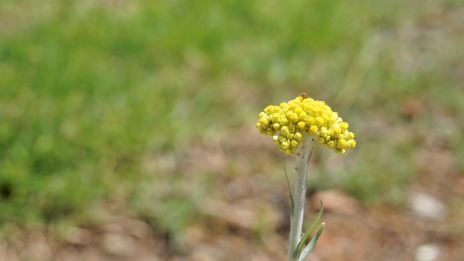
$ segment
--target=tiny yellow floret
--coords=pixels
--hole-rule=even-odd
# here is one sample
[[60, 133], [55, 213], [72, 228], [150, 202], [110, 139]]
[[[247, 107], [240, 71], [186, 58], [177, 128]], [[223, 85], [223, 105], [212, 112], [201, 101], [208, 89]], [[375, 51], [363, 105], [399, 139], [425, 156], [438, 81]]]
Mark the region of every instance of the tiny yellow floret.
[[356, 142], [354, 139], [354, 133], [348, 131], [349, 124], [339, 117], [337, 112], [333, 112], [330, 107], [323, 102], [312, 99], [303, 94], [288, 102], [284, 102], [277, 106], [269, 105], [263, 111], [259, 113], [259, 120], [255, 127], [260, 130], [260, 134], [273, 136], [272, 141], [279, 146], [279, 150], [289, 155], [292, 154], [303, 144], [304, 136], [315, 136], [315, 140], [319, 141], [323, 145], [333, 150], [338, 154], [343, 154], [348, 150], [356, 146]]
[[283, 142], [281, 146], [282, 146], [282, 148], [286, 150], [287, 149], [291, 146], [290, 145], [288, 142]]
[[288, 125], [288, 119], [282, 116], [281, 115], [280, 124], [283, 126]]
[[308, 134], [312, 135], [317, 133], [318, 128], [316, 127], [318, 126], [314, 125], [310, 127], [308, 131]]
[[279, 137], [280, 136], [273, 136], [273, 138], [272, 139], [275, 144], [278, 145], [280, 144]]
[[347, 143], [346, 140], [342, 139], [341, 138], [338, 142], [337, 148], [342, 149], [346, 148]]
[[280, 113], [273, 113], [272, 116], [272, 121], [274, 122], [278, 122], [280, 119]]
[[317, 126], [319, 127], [323, 125], [324, 121], [325, 120], [321, 117], [317, 117], [315, 120], [315, 122], [316, 126]]
[[345, 122], [342, 122], [340, 125], [341, 131], [343, 132], [347, 131], [347, 130], [349, 126], [349, 124]]
[[297, 146], [298, 148], [298, 141], [294, 140], [291, 141], [291, 146], [296, 148]]

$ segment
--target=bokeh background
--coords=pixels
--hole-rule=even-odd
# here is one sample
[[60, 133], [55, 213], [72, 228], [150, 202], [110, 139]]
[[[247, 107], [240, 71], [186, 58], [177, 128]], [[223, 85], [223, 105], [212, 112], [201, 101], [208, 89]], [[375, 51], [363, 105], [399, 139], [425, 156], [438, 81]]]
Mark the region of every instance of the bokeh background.
[[0, 260], [257, 260], [285, 260], [289, 225], [289, 198], [283, 167], [285, 160], [289, 171], [293, 159], [280, 152], [268, 136], [260, 136], [255, 126], [260, 111], [268, 105], [290, 100], [304, 92], [314, 99], [324, 100], [348, 122], [356, 135], [357, 147], [341, 156], [318, 145], [310, 163], [307, 222], [317, 213], [319, 199], [326, 205], [322, 220], [328, 225], [310, 256], [311, 260], [462, 260], [464, 247], [464, 2], [457, 0], [336, 1], [332, 0], [290, 1], [146, 1], [104, 0], [59, 1], [0, 0]]

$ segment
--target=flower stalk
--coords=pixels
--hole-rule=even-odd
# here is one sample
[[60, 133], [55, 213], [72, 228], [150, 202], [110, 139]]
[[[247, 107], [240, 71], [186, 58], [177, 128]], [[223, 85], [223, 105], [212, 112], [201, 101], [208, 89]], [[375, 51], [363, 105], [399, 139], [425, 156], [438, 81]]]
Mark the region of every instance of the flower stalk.
[[295, 155], [296, 159], [295, 176], [295, 182], [293, 198], [294, 200], [294, 208], [291, 215], [291, 223], [289, 241], [288, 257], [288, 261], [294, 260], [294, 254], [301, 239], [301, 235], [303, 222], [304, 212], [305, 198], [307, 187], [307, 181], [308, 161], [310, 156], [310, 152], [312, 147], [313, 140], [304, 133], [305, 138], [302, 146], [297, 149]]

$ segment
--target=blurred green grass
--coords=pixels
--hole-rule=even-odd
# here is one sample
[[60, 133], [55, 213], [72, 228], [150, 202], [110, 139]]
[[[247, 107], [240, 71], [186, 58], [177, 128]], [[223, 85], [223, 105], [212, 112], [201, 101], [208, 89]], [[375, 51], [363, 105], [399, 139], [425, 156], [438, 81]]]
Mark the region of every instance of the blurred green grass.
[[[181, 172], [147, 174], [142, 167], [147, 158], [173, 153], [177, 156], [188, 149], [184, 144], [202, 140], [205, 133], [224, 132], [224, 136], [233, 137], [236, 131], [245, 127], [253, 128], [259, 112], [264, 106], [289, 100], [303, 92], [314, 98], [325, 100], [350, 123], [358, 141], [358, 150], [348, 154], [347, 168], [331, 170], [331, 156], [322, 151], [316, 169], [319, 174], [313, 183], [316, 188], [339, 186], [368, 204], [390, 203], [400, 206], [404, 200], [404, 189], [414, 178], [416, 167], [411, 154], [432, 131], [452, 146], [456, 155], [464, 155], [463, 126], [463, 27], [457, 22], [464, 6], [458, 1], [443, 1], [432, 7], [411, 1], [364, 1], [345, 2], [329, 0], [301, 1], [283, 4], [278, 1], [257, 2], [252, 1], [58, 1], [17, 1], [2, 0], [0, 7], [0, 223], [32, 227], [47, 223], [85, 224], [98, 221], [98, 209], [108, 201], [121, 200], [127, 208], [169, 232], [182, 228], [201, 200], [201, 192], [196, 196], [159, 192], [165, 184], [181, 188], [192, 182]], [[427, 105], [412, 120], [405, 116], [402, 106], [410, 98]], [[213, 175], [204, 172], [206, 185], [214, 181]], [[437, 15], [452, 13], [442, 24]]]

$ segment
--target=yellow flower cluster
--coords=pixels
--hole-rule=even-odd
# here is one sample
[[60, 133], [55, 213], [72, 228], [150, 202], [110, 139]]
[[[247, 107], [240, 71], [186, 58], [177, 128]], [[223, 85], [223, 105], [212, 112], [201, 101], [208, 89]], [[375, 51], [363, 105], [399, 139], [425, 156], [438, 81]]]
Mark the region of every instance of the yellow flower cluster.
[[294, 153], [298, 147], [302, 145], [304, 138], [303, 132], [310, 136], [316, 136], [318, 141], [324, 146], [334, 150], [338, 154], [344, 154], [346, 150], [355, 147], [354, 133], [348, 131], [348, 122], [343, 122], [342, 118], [338, 117], [338, 113], [333, 111], [322, 101], [316, 101], [306, 96], [306, 94], [304, 94], [286, 103], [281, 103], [280, 106], [268, 106], [259, 115], [260, 119], [256, 126], [262, 135], [271, 135], [275, 144], [279, 145], [279, 149], [289, 155]]

